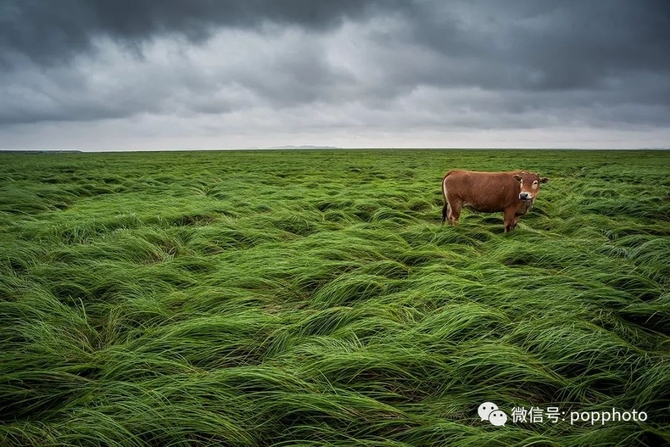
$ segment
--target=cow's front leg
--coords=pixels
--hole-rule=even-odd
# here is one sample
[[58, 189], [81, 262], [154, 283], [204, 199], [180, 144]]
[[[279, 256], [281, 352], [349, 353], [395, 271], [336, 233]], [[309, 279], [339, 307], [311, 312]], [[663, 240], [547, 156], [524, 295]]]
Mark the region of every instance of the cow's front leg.
[[504, 223], [505, 233], [513, 230], [515, 225], [516, 225], [516, 221], [515, 208], [509, 208], [504, 210]]

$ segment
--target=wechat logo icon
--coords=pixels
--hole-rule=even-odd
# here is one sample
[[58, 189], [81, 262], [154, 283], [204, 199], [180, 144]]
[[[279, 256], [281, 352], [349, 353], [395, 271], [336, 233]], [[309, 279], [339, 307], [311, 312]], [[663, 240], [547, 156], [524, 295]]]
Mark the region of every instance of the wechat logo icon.
[[478, 414], [482, 421], [486, 420], [490, 422], [495, 426], [504, 426], [507, 420], [507, 415], [503, 411], [499, 409], [497, 405], [491, 402], [483, 402], [478, 408]]

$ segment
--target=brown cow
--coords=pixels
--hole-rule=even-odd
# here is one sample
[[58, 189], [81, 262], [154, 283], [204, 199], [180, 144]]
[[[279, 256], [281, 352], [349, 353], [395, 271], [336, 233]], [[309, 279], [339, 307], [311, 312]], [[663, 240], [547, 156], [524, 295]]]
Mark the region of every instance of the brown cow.
[[448, 218], [450, 223], [457, 224], [463, 206], [482, 212], [503, 212], [505, 232], [514, 230], [520, 217], [528, 212], [539, 194], [540, 184], [548, 182], [548, 178], [525, 171], [499, 172], [487, 172], [452, 170], [443, 177], [442, 190], [444, 199], [442, 223]]

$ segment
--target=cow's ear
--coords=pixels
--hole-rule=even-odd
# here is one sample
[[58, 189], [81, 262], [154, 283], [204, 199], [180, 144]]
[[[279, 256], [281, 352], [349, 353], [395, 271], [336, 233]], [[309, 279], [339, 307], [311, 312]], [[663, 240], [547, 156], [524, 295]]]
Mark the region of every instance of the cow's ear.
[[543, 184], [548, 182], [550, 180], [546, 177], [544, 177], [540, 179], [540, 182], [543, 183]]
[[521, 182], [522, 181], [522, 177], [518, 175], [514, 175], [513, 177], [517, 182]]

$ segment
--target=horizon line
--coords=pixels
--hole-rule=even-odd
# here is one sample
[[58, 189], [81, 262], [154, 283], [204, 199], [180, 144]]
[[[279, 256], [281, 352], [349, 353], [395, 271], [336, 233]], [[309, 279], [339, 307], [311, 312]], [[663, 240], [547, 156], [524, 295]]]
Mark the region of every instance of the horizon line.
[[659, 151], [670, 150], [670, 147], [647, 147], [613, 148], [604, 147], [598, 148], [570, 147], [418, 147], [348, 147], [326, 146], [290, 146], [256, 147], [222, 148], [186, 148], [164, 149], [120, 149], [116, 150], [74, 149], [70, 148], [64, 149], [0, 149], [0, 153], [102, 153], [145, 152], [171, 152], [234, 151], [302, 151], [355, 150], [520, 150], [595, 151]]

